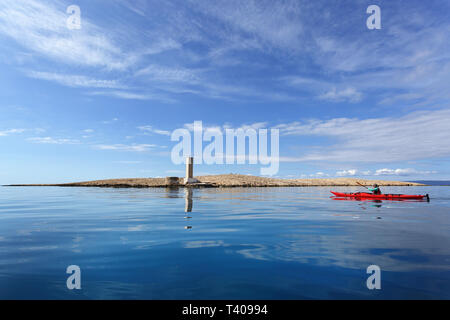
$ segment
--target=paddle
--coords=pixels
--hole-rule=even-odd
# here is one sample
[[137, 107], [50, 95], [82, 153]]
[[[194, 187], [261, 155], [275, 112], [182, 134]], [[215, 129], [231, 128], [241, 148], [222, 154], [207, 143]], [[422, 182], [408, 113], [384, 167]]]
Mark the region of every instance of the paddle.
[[358, 182], [356, 182], [357, 184], [369, 190], [369, 188], [363, 185]]

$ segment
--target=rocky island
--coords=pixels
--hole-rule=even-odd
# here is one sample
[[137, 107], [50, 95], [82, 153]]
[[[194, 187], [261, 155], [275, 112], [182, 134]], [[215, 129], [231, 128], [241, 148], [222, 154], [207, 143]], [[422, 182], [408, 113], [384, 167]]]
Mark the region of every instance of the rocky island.
[[162, 187], [184, 186], [197, 187], [302, 187], [325, 186], [358, 186], [358, 183], [369, 186], [375, 183], [381, 186], [419, 186], [424, 185], [419, 183], [381, 180], [372, 180], [352, 178], [328, 178], [306, 179], [284, 179], [263, 177], [237, 174], [224, 174], [222, 175], [217, 175], [195, 176], [199, 183], [194, 183], [185, 185], [182, 178], [173, 177], [163, 178], [128, 178], [99, 180], [80, 182], [56, 184], [17, 184], [8, 186], [50, 186], [73, 187], [103, 187], [126, 188], [139, 188]]

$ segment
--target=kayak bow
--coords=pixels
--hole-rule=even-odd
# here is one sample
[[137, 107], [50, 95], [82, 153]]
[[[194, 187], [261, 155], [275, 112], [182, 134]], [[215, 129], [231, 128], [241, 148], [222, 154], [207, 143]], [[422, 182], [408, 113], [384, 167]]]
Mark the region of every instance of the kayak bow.
[[395, 194], [375, 194], [362, 192], [352, 193], [345, 193], [335, 192], [331, 191], [331, 193], [338, 197], [352, 198], [365, 199], [373, 199], [388, 200], [395, 199], [393, 200], [402, 199], [414, 199], [418, 200], [426, 198], [429, 202], [429, 196], [428, 194], [424, 195], [417, 195]]

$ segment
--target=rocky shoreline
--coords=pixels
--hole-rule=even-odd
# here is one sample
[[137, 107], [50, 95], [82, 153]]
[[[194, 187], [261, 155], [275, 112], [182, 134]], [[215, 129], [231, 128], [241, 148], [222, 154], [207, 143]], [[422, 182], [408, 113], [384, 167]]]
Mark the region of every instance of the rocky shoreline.
[[173, 184], [165, 178], [132, 178], [114, 179], [98, 180], [81, 182], [57, 184], [15, 184], [7, 186], [49, 186], [72, 187], [103, 187], [126, 188], [172, 187], [183, 186], [194, 187], [293, 187], [306, 187], [329, 186], [359, 186], [358, 182], [364, 185], [369, 186], [375, 183], [381, 186], [424, 186], [424, 184], [409, 182], [378, 180], [372, 180], [352, 178], [300, 179], [284, 179], [270, 178], [246, 175], [233, 174], [217, 175], [200, 176], [194, 177], [200, 182], [187, 185], [180, 183]]

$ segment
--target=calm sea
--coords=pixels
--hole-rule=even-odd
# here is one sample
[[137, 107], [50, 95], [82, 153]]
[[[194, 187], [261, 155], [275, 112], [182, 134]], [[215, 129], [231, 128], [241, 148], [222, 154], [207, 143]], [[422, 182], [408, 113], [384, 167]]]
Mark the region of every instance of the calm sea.
[[[350, 191], [361, 190], [356, 188], [244, 188], [218, 189], [110, 189], [106, 188], [0, 187], [0, 299], [318, 299], [409, 299], [450, 298], [450, 187], [431, 186], [427, 187], [384, 187], [383, 192], [416, 194], [430, 193], [431, 202], [384, 201], [380, 202], [340, 201], [331, 199], [329, 190]], [[68, 290], [66, 269], [71, 264], [81, 268], [81, 290]], [[366, 285], [368, 265], [378, 265], [381, 270], [381, 289], [369, 290]]]

